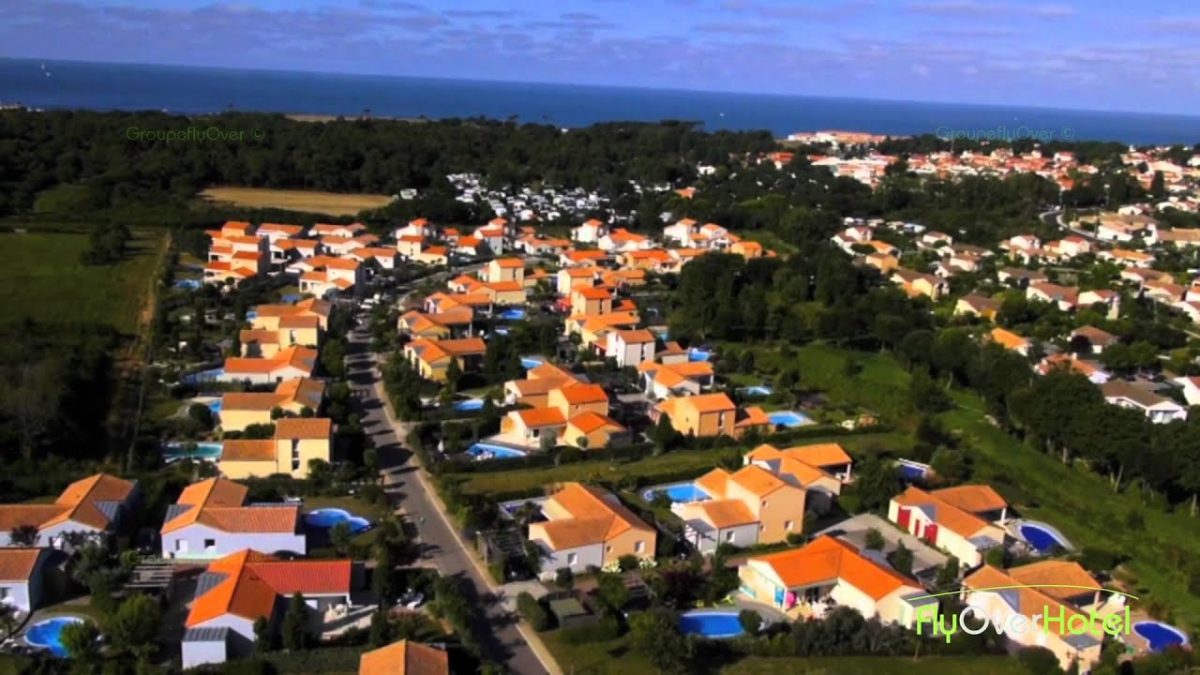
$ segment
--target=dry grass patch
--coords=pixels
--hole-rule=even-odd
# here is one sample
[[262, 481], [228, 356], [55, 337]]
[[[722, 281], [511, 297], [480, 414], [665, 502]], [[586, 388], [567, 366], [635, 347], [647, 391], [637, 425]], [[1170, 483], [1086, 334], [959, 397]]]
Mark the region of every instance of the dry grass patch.
[[373, 194], [352, 194], [299, 190], [286, 190], [224, 186], [206, 189], [199, 194], [202, 198], [211, 202], [231, 204], [238, 207], [259, 208], [271, 208], [336, 216], [355, 215], [362, 211], [384, 207], [393, 201], [392, 196]]

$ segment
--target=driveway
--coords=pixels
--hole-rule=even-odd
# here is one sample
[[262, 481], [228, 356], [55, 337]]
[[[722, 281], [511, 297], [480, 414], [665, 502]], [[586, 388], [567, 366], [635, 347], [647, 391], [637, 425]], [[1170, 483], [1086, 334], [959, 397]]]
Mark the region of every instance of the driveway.
[[465, 579], [469, 601], [481, 608], [480, 619], [471, 629], [486, 656], [505, 665], [510, 671], [522, 675], [537, 675], [560, 672], [549, 653], [539, 656], [540, 640], [534, 648], [522, 633], [532, 629], [519, 625], [512, 612], [507, 611], [492, 584], [461, 540], [446, 516], [437, 506], [429, 485], [411, 452], [403, 447], [401, 439], [406, 437], [409, 426], [393, 420], [383, 401], [382, 385], [374, 357], [369, 350], [370, 337], [364, 329], [354, 329], [349, 336], [347, 355], [348, 377], [354, 395], [361, 403], [364, 429], [371, 437], [377, 449], [385, 488], [393, 504], [417, 529], [423, 564], [432, 563], [443, 576]]

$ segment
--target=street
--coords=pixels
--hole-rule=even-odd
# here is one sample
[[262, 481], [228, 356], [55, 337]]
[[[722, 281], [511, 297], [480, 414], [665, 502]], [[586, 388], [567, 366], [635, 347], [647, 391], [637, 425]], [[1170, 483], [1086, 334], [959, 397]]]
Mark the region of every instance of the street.
[[433, 564], [443, 576], [465, 579], [468, 599], [481, 608], [480, 619], [471, 629], [486, 655], [519, 675], [538, 675], [559, 670], [546, 665], [522, 634], [516, 619], [502, 607], [489, 580], [456, 534], [454, 526], [435, 504], [428, 481], [423, 478], [414, 456], [402, 444], [409, 426], [392, 419], [384, 404], [380, 371], [370, 350], [370, 338], [364, 325], [351, 331], [348, 337], [347, 356], [348, 375], [354, 396], [360, 401], [363, 411], [363, 427], [372, 439], [377, 450], [385, 488], [393, 504], [417, 530], [422, 562]]

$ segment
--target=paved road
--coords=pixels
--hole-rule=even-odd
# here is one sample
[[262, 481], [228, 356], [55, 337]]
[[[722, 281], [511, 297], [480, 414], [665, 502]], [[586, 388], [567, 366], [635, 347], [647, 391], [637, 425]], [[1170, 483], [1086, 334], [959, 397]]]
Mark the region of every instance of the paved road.
[[350, 333], [347, 351], [349, 378], [353, 393], [362, 404], [364, 429], [371, 435], [377, 449], [385, 486], [393, 503], [417, 528], [423, 560], [436, 566], [442, 575], [460, 577], [468, 582], [469, 599], [483, 608], [481, 619], [472, 629], [486, 654], [518, 675], [540, 675], [550, 672], [521, 633], [513, 616], [506, 611], [493, 593], [488, 582], [454, 533], [450, 523], [437, 507], [419, 473], [415, 458], [402, 446], [401, 437], [407, 436], [407, 425], [393, 422], [384, 407], [380, 392], [379, 372], [369, 348], [370, 339], [365, 326]]

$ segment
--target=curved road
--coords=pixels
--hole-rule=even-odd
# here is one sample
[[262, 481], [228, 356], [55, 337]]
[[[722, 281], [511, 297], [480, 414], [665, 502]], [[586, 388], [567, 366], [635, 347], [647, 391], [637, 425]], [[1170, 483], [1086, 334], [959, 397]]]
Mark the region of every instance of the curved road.
[[443, 576], [458, 577], [467, 581], [468, 599], [482, 608], [479, 621], [471, 629], [486, 655], [518, 675], [540, 675], [561, 672], [548, 654], [543, 657], [530, 644], [523, 632], [531, 629], [521, 625], [501, 604], [490, 580], [463, 543], [431, 494], [432, 489], [412, 454], [402, 446], [401, 439], [407, 436], [408, 426], [395, 421], [383, 401], [382, 384], [374, 355], [369, 351], [370, 338], [365, 328], [361, 326], [350, 331], [347, 349], [348, 378], [354, 395], [361, 403], [364, 429], [371, 436], [377, 450], [385, 487], [392, 502], [417, 529], [422, 560], [435, 566]]

